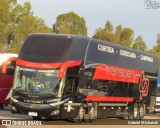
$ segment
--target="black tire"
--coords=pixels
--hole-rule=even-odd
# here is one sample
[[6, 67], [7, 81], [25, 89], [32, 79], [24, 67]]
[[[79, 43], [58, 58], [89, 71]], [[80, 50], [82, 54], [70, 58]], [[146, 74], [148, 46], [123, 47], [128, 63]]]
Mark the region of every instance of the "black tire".
[[77, 117], [72, 120], [76, 123], [81, 123], [83, 121], [84, 117], [85, 110], [84, 109], [83, 105], [81, 105], [78, 110]]
[[134, 106], [132, 115], [129, 115], [128, 118], [130, 120], [140, 119], [140, 114], [139, 107], [138, 103], [135, 103]]
[[36, 116], [32, 116], [33, 120], [40, 120], [41, 118], [42, 117]]
[[141, 103], [139, 107], [139, 119], [143, 119], [143, 118], [145, 114], [145, 107], [144, 109], [145, 105], [146, 104]]

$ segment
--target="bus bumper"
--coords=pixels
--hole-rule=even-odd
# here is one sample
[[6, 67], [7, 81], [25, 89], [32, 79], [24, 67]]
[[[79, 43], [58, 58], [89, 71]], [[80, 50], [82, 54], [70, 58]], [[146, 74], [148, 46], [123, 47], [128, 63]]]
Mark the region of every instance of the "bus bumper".
[[16, 114], [20, 114], [32, 116], [45, 117], [51, 117], [57, 119], [61, 118], [60, 115], [60, 108], [59, 106], [53, 107], [47, 104], [46, 105], [40, 104], [33, 104], [20, 102], [18, 103], [11, 103], [11, 113]]
[[12, 102], [11, 105], [11, 113], [16, 114], [20, 114], [32, 116], [44, 117], [49, 118], [58, 119], [75, 118], [77, 114], [78, 108], [79, 107], [74, 107], [74, 109], [69, 111], [68, 110], [65, 105], [58, 106], [54, 106], [56, 107], [51, 106], [48, 104], [35, 104], [20, 102], [16, 103]]

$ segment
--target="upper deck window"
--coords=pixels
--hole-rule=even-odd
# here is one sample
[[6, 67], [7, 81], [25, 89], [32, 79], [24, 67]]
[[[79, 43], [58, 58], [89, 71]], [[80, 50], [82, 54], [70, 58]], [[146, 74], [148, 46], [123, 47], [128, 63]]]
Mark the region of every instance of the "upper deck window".
[[44, 35], [30, 35], [32, 36], [28, 36], [23, 45], [20, 53], [19, 56], [20, 59], [32, 62], [41, 62], [50, 63], [59, 62], [63, 62], [68, 60], [72, 43], [73, 39], [74, 38], [67, 38], [67, 36], [62, 36]]

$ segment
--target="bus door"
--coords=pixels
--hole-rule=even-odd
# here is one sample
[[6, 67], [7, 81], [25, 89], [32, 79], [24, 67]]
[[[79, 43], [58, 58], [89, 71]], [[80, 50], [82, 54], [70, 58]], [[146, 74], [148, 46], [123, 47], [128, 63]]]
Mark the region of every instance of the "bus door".
[[65, 98], [64, 100], [68, 98], [69, 98], [68, 102], [65, 103], [64, 108], [62, 105], [62, 118], [71, 118], [77, 116], [74, 114], [76, 114], [75, 110], [76, 108], [69, 104], [71, 103], [71, 104], [76, 102], [75, 96], [78, 85], [78, 71], [79, 67], [71, 67], [69, 68], [68, 68], [66, 72], [65, 83], [63, 95], [63, 98]]

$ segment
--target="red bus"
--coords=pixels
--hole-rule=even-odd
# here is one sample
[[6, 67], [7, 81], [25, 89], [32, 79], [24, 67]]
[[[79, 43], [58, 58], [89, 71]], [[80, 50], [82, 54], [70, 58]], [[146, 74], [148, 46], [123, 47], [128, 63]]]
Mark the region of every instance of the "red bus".
[[3, 106], [10, 103], [11, 87], [12, 89], [13, 81], [14, 73], [15, 65], [17, 57], [17, 54], [0, 54], [0, 108], [1, 108], [5, 107]]

